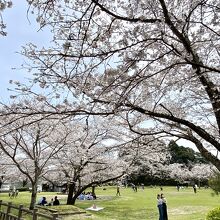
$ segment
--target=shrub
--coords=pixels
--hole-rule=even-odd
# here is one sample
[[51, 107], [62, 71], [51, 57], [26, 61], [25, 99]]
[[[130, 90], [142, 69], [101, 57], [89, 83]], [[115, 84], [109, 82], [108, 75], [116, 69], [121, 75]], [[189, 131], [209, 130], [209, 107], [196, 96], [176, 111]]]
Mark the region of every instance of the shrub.
[[208, 212], [207, 217], [206, 215], [206, 220], [220, 220], [220, 207], [216, 208], [215, 208]]

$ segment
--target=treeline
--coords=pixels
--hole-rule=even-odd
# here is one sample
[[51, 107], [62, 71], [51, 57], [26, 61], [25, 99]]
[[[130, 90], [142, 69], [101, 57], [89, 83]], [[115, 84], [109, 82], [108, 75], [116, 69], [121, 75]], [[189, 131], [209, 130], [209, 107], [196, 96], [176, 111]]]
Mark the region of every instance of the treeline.
[[[140, 158], [137, 162], [140, 168], [134, 172], [130, 175], [128, 179], [128, 183], [131, 182], [136, 184], [155, 185], [175, 185], [179, 184], [187, 186], [193, 182], [198, 183], [202, 185], [208, 185], [208, 178], [201, 178], [200, 180], [198, 173], [195, 172], [195, 166], [207, 165], [208, 167], [209, 165], [208, 161], [203, 158], [199, 152], [195, 152], [192, 148], [179, 146], [175, 141], [171, 140], [167, 147], [167, 155], [165, 159], [161, 162], [155, 163], [150, 167], [144, 162], [144, 158]], [[176, 172], [174, 176], [170, 175], [171, 171]], [[189, 173], [187, 177], [186, 172]], [[190, 178], [189, 176], [190, 173]]]

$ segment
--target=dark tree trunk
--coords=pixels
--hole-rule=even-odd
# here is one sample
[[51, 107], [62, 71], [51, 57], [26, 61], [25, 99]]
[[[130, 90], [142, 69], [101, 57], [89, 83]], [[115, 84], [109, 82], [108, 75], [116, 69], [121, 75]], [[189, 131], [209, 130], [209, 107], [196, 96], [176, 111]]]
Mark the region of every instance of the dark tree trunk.
[[36, 203], [37, 193], [37, 183], [33, 183], [35, 184], [32, 184], [31, 199], [31, 200], [29, 208], [31, 210], [33, 210]]
[[95, 190], [95, 186], [93, 184], [92, 189], [92, 194], [95, 199], [96, 197]]
[[75, 188], [75, 184], [73, 181], [69, 186], [69, 191], [67, 200], [67, 204], [70, 205], [74, 205], [77, 198], [80, 194], [88, 188], [91, 187], [93, 188], [94, 186], [94, 193], [95, 191], [95, 186], [98, 185], [105, 183], [109, 183], [108, 182], [116, 180], [124, 175], [124, 173], [121, 173], [121, 174], [115, 177], [108, 179], [104, 181], [95, 181], [85, 186], [83, 186], [76, 191], [75, 192], [74, 197], [73, 194]]
[[67, 205], [71, 205], [72, 203], [73, 195], [76, 196], [74, 195], [75, 191], [75, 182], [71, 182], [68, 187], [69, 190], [68, 190]]
[[76, 192], [74, 196], [72, 198], [71, 205], [75, 205], [75, 204], [77, 197], [81, 194], [81, 190], [77, 192]]

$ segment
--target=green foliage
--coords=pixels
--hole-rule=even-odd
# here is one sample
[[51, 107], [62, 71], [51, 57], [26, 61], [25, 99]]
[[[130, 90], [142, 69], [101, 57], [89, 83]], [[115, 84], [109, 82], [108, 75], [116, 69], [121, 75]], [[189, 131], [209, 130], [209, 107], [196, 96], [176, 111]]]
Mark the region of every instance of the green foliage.
[[214, 210], [209, 211], [206, 217], [206, 220], [220, 220], [220, 207], [216, 208], [212, 209]]
[[219, 172], [215, 172], [213, 176], [210, 178], [208, 182], [210, 187], [213, 189], [216, 194], [218, 194], [220, 191], [220, 174]]
[[207, 164], [208, 162], [204, 157], [203, 158], [199, 152], [194, 152], [195, 154], [195, 162], [198, 163], [202, 163]]
[[196, 152], [191, 148], [180, 146], [174, 141], [172, 141], [174, 140], [170, 141], [169, 145], [168, 145], [171, 156], [170, 163], [179, 163], [188, 165], [190, 162], [193, 163], [207, 163], [207, 161], [203, 158], [202, 157], [200, 153]]
[[171, 154], [171, 158], [170, 163], [181, 163], [188, 164], [189, 161], [194, 161], [195, 159], [194, 151], [192, 149], [183, 147], [184, 146], [177, 146], [179, 145], [175, 143], [177, 142], [171, 141], [169, 144], [169, 149]]

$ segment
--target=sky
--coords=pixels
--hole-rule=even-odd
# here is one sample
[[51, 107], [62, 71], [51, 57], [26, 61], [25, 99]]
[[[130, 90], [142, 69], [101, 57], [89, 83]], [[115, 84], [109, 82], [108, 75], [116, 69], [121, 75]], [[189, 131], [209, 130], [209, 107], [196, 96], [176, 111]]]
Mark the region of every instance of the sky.
[[50, 38], [50, 31], [38, 31], [39, 27], [31, 15], [27, 16], [27, 11], [28, 7], [25, 1], [17, 0], [13, 0], [13, 7], [3, 11], [3, 19], [7, 26], [6, 30], [7, 34], [7, 37], [0, 36], [0, 74], [1, 78], [0, 85], [0, 102], [8, 102], [11, 93], [6, 89], [11, 87], [8, 80], [24, 81], [28, 76], [27, 72], [23, 69], [21, 69], [21, 66], [24, 61], [24, 57], [19, 54], [23, 46], [29, 42], [33, 42], [35, 44], [40, 46], [49, 42]]

